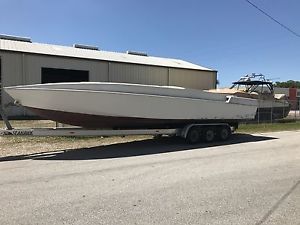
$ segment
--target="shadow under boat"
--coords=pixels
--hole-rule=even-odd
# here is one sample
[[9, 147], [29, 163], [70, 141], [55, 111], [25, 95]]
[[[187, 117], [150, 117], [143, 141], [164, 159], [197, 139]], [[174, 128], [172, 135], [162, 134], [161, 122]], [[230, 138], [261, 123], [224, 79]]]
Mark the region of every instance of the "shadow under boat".
[[244, 143], [256, 142], [265, 141], [269, 141], [277, 138], [262, 136], [253, 135], [245, 134], [233, 134], [229, 141], [223, 142], [205, 143], [201, 143], [194, 145], [189, 145], [185, 143], [183, 139], [175, 137], [169, 137], [157, 139], [149, 139], [140, 141], [136, 141], [125, 143], [120, 143], [109, 145], [92, 147], [88, 148], [70, 149], [63, 150], [59, 151], [49, 152], [43, 152], [39, 153], [15, 156], [9, 156], [0, 158], [0, 162], [3, 161], [11, 161], [32, 159], [33, 160], [84, 160], [107, 159], [141, 156], [159, 154], [174, 152], [184, 151], [196, 149], [201, 149], [218, 146], [223, 146]]

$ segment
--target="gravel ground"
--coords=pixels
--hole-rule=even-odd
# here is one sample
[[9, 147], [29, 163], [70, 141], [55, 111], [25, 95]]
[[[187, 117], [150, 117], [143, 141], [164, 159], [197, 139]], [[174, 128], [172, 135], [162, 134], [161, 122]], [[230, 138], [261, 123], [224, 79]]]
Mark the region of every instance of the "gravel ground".
[[123, 143], [142, 140], [153, 138], [150, 136], [139, 136], [117, 137], [108, 137], [104, 138], [96, 137], [82, 137], [84, 138], [76, 137], [30, 137], [14, 136], [16, 137], [9, 136], [0, 137], [0, 157], [21, 155], [25, 155], [46, 152], [53, 152], [63, 150], [70, 150], [80, 148], [87, 148], [97, 146], [104, 146], [113, 144], [118, 143]]
[[[62, 150], [69, 150], [81, 148], [87, 148], [97, 146], [104, 146], [117, 143], [125, 143], [135, 141], [143, 140], [152, 138], [152, 136], [139, 136], [117, 137], [44, 137], [22, 136], [0, 136], [0, 157], [12, 156], [21, 155], [26, 155], [47, 152], [54, 152]], [[48, 120], [17, 120], [13, 121], [10, 121], [13, 127], [22, 128], [28, 128], [55, 127], [55, 122]]]

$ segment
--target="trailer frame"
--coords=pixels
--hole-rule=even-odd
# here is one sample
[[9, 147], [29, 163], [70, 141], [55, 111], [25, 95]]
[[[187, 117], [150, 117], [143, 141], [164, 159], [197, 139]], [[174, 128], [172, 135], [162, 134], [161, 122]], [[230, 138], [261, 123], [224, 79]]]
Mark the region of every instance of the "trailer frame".
[[231, 135], [235, 128], [236, 123], [234, 126], [230, 126], [230, 123], [198, 123], [186, 124], [184, 127], [168, 129], [167, 128], [159, 129], [106, 129], [108, 130], [100, 129], [88, 129], [80, 127], [64, 127], [42, 128], [13, 128], [11, 124], [5, 114], [3, 110], [0, 109], [0, 113], [3, 120], [5, 124], [6, 128], [0, 130], [0, 136], [6, 136], [10, 135], [21, 136], [97, 136], [101, 137], [118, 136], [143, 135], [164, 136], [178, 136], [186, 140], [190, 144], [195, 144], [201, 141], [211, 142], [217, 139], [221, 141], [226, 141]]

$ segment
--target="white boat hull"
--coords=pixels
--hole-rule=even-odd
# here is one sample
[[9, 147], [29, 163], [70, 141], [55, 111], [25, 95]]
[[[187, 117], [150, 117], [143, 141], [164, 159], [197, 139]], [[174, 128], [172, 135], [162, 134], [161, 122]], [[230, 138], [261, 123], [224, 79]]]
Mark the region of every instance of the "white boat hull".
[[144, 124], [148, 126], [157, 124], [169, 126], [178, 123], [183, 124], [187, 121], [204, 121], [216, 120], [220, 121], [248, 120], [255, 117], [257, 107], [254, 100], [231, 96], [229, 99], [221, 95], [212, 93], [207, 93], [202, 91], [173, 87], [165, 87], [129, 84], [107, 83], [72, 83], [67, 84], [58, 84], [34, 85], [10, 87], [5, 89], [16, 101], [40, 115], [53, 120], [78, 126], [102, 128], [113, 127], [118, 127], [117, 120], [121, 123], [120, 127], [135, 126], [135, 120], [141, 128]]

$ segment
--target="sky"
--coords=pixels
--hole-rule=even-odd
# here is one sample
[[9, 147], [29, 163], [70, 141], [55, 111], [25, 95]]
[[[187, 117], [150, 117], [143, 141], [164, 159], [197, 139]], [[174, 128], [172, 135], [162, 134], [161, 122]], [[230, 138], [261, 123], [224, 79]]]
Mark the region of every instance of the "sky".
[[[218, 70], [218, 78], [221, 87], [230, 86], [231, 82], [237, 80], [243, 75], [253, 73], [261, 73], [274, 81], [300, 80], [300, 38], [287, 31], [253, 7], [244, 0], [112, 0], [20, 0], [0, 0], [0, 33], [19, 36], [31, 37], [33, 42], [54, 44], [71, 46], [76, 43], [98, 46], [101, 50], [123, 52], [128, 50], [141, 51], [153, 56], [181, 59], [206, 67]], [[268, 13], [273, 17], [296, 32], [300, 34], [300, 0], [250, 0], [255, 4]]]

